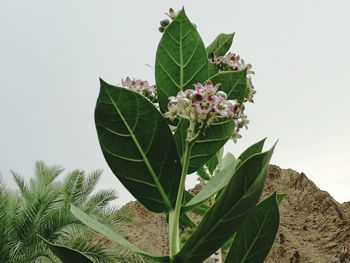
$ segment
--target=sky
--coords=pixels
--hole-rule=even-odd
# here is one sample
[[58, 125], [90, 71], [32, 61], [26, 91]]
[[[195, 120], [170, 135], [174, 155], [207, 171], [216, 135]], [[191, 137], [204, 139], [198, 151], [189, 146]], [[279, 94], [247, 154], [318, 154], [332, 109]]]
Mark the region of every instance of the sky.
[[[346, 0], [323, 1], [301, 0], [288, 1], [266, 0], [169, 1], [165, 0], [139, 1], [134, 0], [120, 1], [63, 0], [59, 1], [35, 0], [28, 1], [0, 0], [0, 172], [6, 184], [13, 186], [9, 170], [14, 170], [28, 179], [33, 175], [33, 167], [36, 160], [43, 160], [50, 165], [63, 165], [67, 172], [77, 168], [87, 171], [99, 169], [105, 170], [98, 189], [115, 188], [119, 194], [118, 205], [132, 200], [132, 196], [124, 189], [109, 169], [101, 153], [95, 128], [93, 114], [99, 87], [99, 77], [110, 83], [118, 84], [127, 76], [145, 79], [154, 84], [154, 66], [156, 47], [162, 35], [158, 32], [159, 21], [166, 17], [164, 13], [171, 7], [179, 10], [183, 5], [191, 21], [195, 23], [206, 46], [220, 33], [236, 33], [231, 51], [240, 55], [246, 62], [251, 63], [256, 74], [253, 79], [256, 91], [255, 102], [246, 107], [251, 123], [237, 144], [229, 143], [225, 149], [237, 155], [254, 142], [267, 137], [267, 148], [279, 141], [272, 160], [273, 164], [303, 172], [323, 190], [327, 191], [339, 202], [350, 201], [350, 123], [350, 107], [348, 101], [350, 94], [350, 80], [348, 72], [350, 68], [350, 2]], [[193, 175], [188, 184], [195, 182]]]

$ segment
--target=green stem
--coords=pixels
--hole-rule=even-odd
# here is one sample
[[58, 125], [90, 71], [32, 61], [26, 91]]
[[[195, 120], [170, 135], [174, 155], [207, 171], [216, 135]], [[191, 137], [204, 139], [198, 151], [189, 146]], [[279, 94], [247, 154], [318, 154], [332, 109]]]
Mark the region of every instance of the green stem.
[[193, 141], [190, 142], [186, 140], [185, 147], [185, 151], [183, 156], [181, 178], [179, 188], [177, 196], [175, 209], [169, 212], [169, 246], [170, 258], [173, 258], [180, 250], [180, 239], [179, 220], [181, 209], [183, 198], [185, 187], [185, 183], [190, 159], [190, 155], [192, 147], [194, 143]]

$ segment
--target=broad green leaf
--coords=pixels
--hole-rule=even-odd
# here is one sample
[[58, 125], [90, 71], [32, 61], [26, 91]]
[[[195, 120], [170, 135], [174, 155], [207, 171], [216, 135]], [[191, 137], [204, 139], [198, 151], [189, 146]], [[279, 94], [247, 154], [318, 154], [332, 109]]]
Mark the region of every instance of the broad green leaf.
[[93, 260], [88, 256], [83, 253], [72, 248], [71, 248], [61, 245], [54, 244], [48, 241], [42, 237], [40, 237], [46, 244], [53, 253], [54, 254], [64, 263], [72, 263], [70, 262], [79, 263], [95, 263], [95, 261]]
[[214, 40], [206, 49], [207, 53], [210, 56], [212, 54], [218, 57], [218, 56], [222, 56], [226, 54], [229, 50], [232, 44], [234, 36], [234, 33], [230, 34], [220, 33]]
[[265, 137], [264, 139], [252, 145], [245, 150], [238, 158], [241, 162], [243, 162], [249, 158], [251, 156], [257, 153], [261, 153], [263, 149], [264, 143], [266, 139]]
[[157, 49], [155, 68], [155, 76], [161, 112], [167, 112], [168, 97], [176, 95], [180, 90], [184, 90], [192, 87], [193, 84], [198, 83], [202, 83], [209, 78], [208, 60], [205, 48], [201, 38], [196, 29], [186, 15], [183, 9], [170, 24], [166, 28], [163, 34]]
[[205, 215], [201, 222], [194, 233], [185, 244], [181, 250], [176, 256], [177, 261], [182, 263], [201, 262], [212, 254], [230, 239], [239, 228], [246, 218], [249, 213], [255, 206], [258, 201], [264, 186], [269, 161], [273, 151], [273, 147], [270, 151], [254, 155], [240, 165], [233, 176], [216, 203], [213, 206]]
[[220, 169], [218, 173], [204, 186], [202, 190], [187, 203], [182, 207], [186, 210], [189, 210], [190, 208], [199, 204], [205, 201], [225, 187], [228, 183], [233, 175], [237, 164], [237, 161], [232, 154], [228, 153], [224, 158]]
[[215, 75], [219, 73], [219, 70], [217, 65], [212, 63], [209, 63], [209, 78], [210, 78]]
[[[195, 142], [192, 148], [188, 173], [196, 172], [200, 168], [218, 152], [231, 137], [234, 128], [234, 124], [232, 120], [225, 120], [225, 121], [213, 124], [212, 124], [207, 128], [205, 129], [204, 134], [200, 135]], [[176, 130], [174, 135], [178, 151], [182, 155], [186, 138], [187, 130], [189, 123], [187, 119], [181, 119]]]
[[100, 234], [104, 236], [110, 240], [118, 244], [131, 251], [160, 262], [167, 262], [168, 257], [162, 257], [154, 256], [150, 255], [134, 245], [127, 240], [119, 233], [100, 223], [75, 206], [71, 205], [71, 209], [70, 210], [74, 216], [80, 220], [84, 224]]
[[[215, 55], [216, 57], [225, 55], [229, 50], [233, 41], [234, 33], [230, 34], [228, 34], [220, 33], [214, 40], [206, 49], [209, 58], [211, 55]], [[210, 63], [209, 64], [210, 77], [218, 73], [218, 69], [217, 65]]]
[[256, 206], [238, 230], [235, 236], [225, 262], [230, 263], [263, 263], [273, 244], [278, 230], [280, 218], [279, 217], [279, 212], [276, 192], [265, 199]]
[[175, 205], [181, 171], [181, 166], [175, 142], [171, 131], [168, 125], [154, 105], [141, 95], [125, 88], [115, 87], [108, 84], [101, 80], [101, 87], [95, 110], [95, 121], [100, 145], [104, 156], [109, 166], [113, 172], [128, 190], [134, 195], [137, 200], [150, 210], [154, 212], [165, 212], [171, 210]]
[[[208, 211], [210, 207], [204, 203], [201, 203], [195, 206], [190, 209], [191, 211], [192, 212], [198, 215], [203, 216]], [[187, 203], [192, 199], [193, 199], [194, 195], [191, 193], [187, 191], [185, 191], [184, 196], [183, 204], [185, 205]], [[183, 209], [182, 208], [181, 213], [185, 213], [185, 210]]]
[[247, 82], [246, 78], [247, 74], [247, 68], [244, 69], [240, 71], [222, 71], [211, 77], [210, 79], [214, 84], [221, 83], [221, 85], [220, 89], [225, 92], [228, 96], [228, 99], [237, 99], [238, 102], [243, 102], [247, 92]]

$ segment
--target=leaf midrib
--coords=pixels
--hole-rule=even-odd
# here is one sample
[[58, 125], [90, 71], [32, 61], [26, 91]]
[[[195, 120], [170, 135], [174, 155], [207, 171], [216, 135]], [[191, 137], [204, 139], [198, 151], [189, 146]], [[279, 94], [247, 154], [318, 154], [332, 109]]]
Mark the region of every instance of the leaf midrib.
[[236, 87], [240, 82], [242, 78], [242, 76], [240, 76], [236, 82], [235, 82], [233, 86], [234, 88], [231, 89], [229, 93], [228, 95], [227, 93], [227, 97], [231, 97], [230, 96]]
[[184, 73], [183, 56], [183, 45], [182, 41], [183, 43], [182, 32], [182, 24], [183, 20], [181, 18], [180, 23], [180, 40], [179, 44], [180, 48], [180, 66], [181, 64], [180, 71], [180, 88], [182, 91], [184, 87], [183, 86]]
[[[243, 259], [239, 262], [244, 263], [244, 261], [247, 257], [252, 249], [260, 234], [265, 224], [269, 213], [271, 209], [270, 205], [269, 207], [266, 214], [265, 213], [264, 219], [262, 223], [259, 228], [259, 230], [257, 234], [247, 251], [244, 255]], [[255, 221], [255, 218], [254, 219]]]
[[[230, 41], [230, 40], [231, 39], [227, 38], [223, 41], [221, 43], [219, 38], [219, 43], [218, 48], [217, 48], [211, 52], [214, 52], [212, 53], [216, 52], [222, 48], [226, 43]], [[221, 36], [224, 37], [226, 36]]]
[[171, 203], [169, 199], [165, 193], [163, 188], [160, 183], [150, 163], [149, 162], [147, 157], [143, 151], [143, 150], [140, 144], [125, 119], [123, 115], [120, 111], [116, 104], [114, 102], [110, 94], [106, 88], [105, 86], [104, 88], [105, 90], [107, 95], [115, 109], [118, 113], [129, 132], [131, 136], [131, 137], [140, 153], [144, 161], [146, 166], [150, 173], [153, 179], [162, 198], [166, 207], [170, 210], [172, 207]]

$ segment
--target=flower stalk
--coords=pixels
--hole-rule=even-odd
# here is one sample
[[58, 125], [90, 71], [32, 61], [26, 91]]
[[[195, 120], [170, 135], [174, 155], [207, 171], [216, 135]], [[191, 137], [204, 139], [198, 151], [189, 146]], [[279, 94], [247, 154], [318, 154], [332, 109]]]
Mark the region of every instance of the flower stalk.
[[177, 196], [175, 209], [169, 212], [169, 253], [171, 260], [180, 250], [180, 231], [179, 220], [181, 209], [185, 188], [185, 183], [189, 164], [191, 152], [195, 139], [193, 140], [186, 140], [185, 145], [185, 150], [183, 155], [182, 164], [182, 169], [180, 183], [178, 192]]

